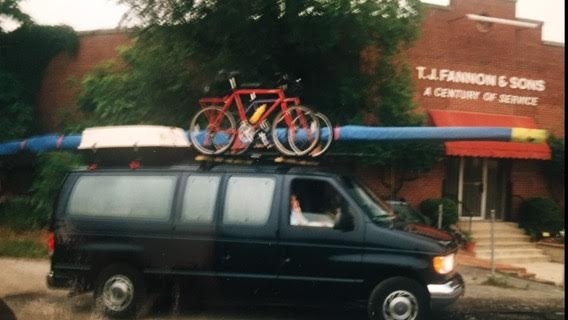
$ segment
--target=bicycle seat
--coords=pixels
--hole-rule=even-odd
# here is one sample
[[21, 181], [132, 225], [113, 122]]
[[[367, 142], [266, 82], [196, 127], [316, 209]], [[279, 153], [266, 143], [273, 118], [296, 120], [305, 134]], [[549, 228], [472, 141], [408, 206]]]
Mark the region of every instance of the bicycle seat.
[[240, 71], [234, 70], [229, 72], [228, 72], [227, 76], [228, 78], [233, 77], [239, 75], [240, 75]]
[[252, 82], [250, 83], [243, 83], [239, 85], [239, 88], [248, 89], [253, 89], [262, 87], [262, 84], [258, 82]]
[[215, 77], [217, 79], [227, 79], [240, 75], [240, 71], [236, 70], [234, 70], [228, 71], [224, 69], [220, 69]]

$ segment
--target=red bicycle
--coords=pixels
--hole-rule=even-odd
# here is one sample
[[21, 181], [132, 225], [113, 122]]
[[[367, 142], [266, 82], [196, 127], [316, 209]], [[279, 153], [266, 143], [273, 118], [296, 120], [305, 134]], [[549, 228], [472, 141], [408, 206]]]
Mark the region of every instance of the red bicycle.
[[[199, 152], [209, 155], [218, 155], [227, 152], [236, 155], [242, 154], [249, 150], [252, 146], [260, 144], [270, 148], [272, 145], [281, 153], [288, 156], [301, 156], [309, 154], [318, 144], [320, 136], [320, 116], [308, 108], [300, 105], [300, 100], [296, 97], [291, 98], [284, 96], [287, 83], [275, 89], [261, 89], [259, 84], [244, 84], [238, 89], [234, 73], [229, 76], [232, 93], [221, 97], [215, 97], [203, 98], [199, 100], [201, 110], [195, 114], [190, 123], [190, 139], [193, 145]], [[280, 109], [271, 126], [267, 118], [278, 109]], [[236, 115], [240, 121], [238, 127], [233, 115], [235, 111], [229, 110], [234, 103], [236, 107]], [[249, 104], [246, 108], [244, 100]]]

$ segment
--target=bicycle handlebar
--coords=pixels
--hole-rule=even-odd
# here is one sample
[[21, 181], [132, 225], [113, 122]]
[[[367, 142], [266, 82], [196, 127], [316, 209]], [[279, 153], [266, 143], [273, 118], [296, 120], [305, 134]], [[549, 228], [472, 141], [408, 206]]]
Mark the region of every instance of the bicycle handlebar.
[[[232, 70], [228, 71], [224, 69], [220, 69], [217, 73], [216, 80], [227, 80], [231, 83], [231, 87], [233, 90], [237, 88], [259, 88], [263, 86], [263, 84], [259, 82], [255, 82], [245, 83], [238, 85], [235, 77], [241, 74], [241, 72], [237, 70]], [[302, 87], [301, 83], [302, 79], [298, 78], [292, 80], [287, 73], [276, 72], [273, 76], [277, 77], [276, 86], [286, 91], [300, 91]]]

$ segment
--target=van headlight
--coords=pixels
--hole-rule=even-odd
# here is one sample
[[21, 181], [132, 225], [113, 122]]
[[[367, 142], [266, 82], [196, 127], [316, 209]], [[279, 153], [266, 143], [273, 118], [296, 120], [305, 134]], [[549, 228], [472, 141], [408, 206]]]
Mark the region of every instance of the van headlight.
[[451, 255], [442, 256], [438, 256], [434, 257], [433, 262], [433, 266], [435, 271], [440, 274], [445, 274], [449, 273], [454, 270], [456, 261], [455, 256], [455, 254], [449, 254]]

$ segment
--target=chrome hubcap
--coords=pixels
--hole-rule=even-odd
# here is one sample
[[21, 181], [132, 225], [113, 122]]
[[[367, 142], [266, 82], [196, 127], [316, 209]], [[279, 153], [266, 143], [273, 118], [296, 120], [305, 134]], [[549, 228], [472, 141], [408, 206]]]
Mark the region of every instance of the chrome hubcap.
[[119, 312], [125, 310], [129, 306], [132, 301], [134, 293], [134, 287], [130, 279], [123, 275], [115, 275], [107, 280], [104, 285], [102, 298], [105, 307], [113, 311]]
[[386, 297], [383, 304], [383, 315], [385, 319], [390, 320], [413, 320], [417, 318], [418, 312], [418, 303], [416, 297], [411, 293], [407, 291], [402, 290], [398, 290], [393, 292]]

